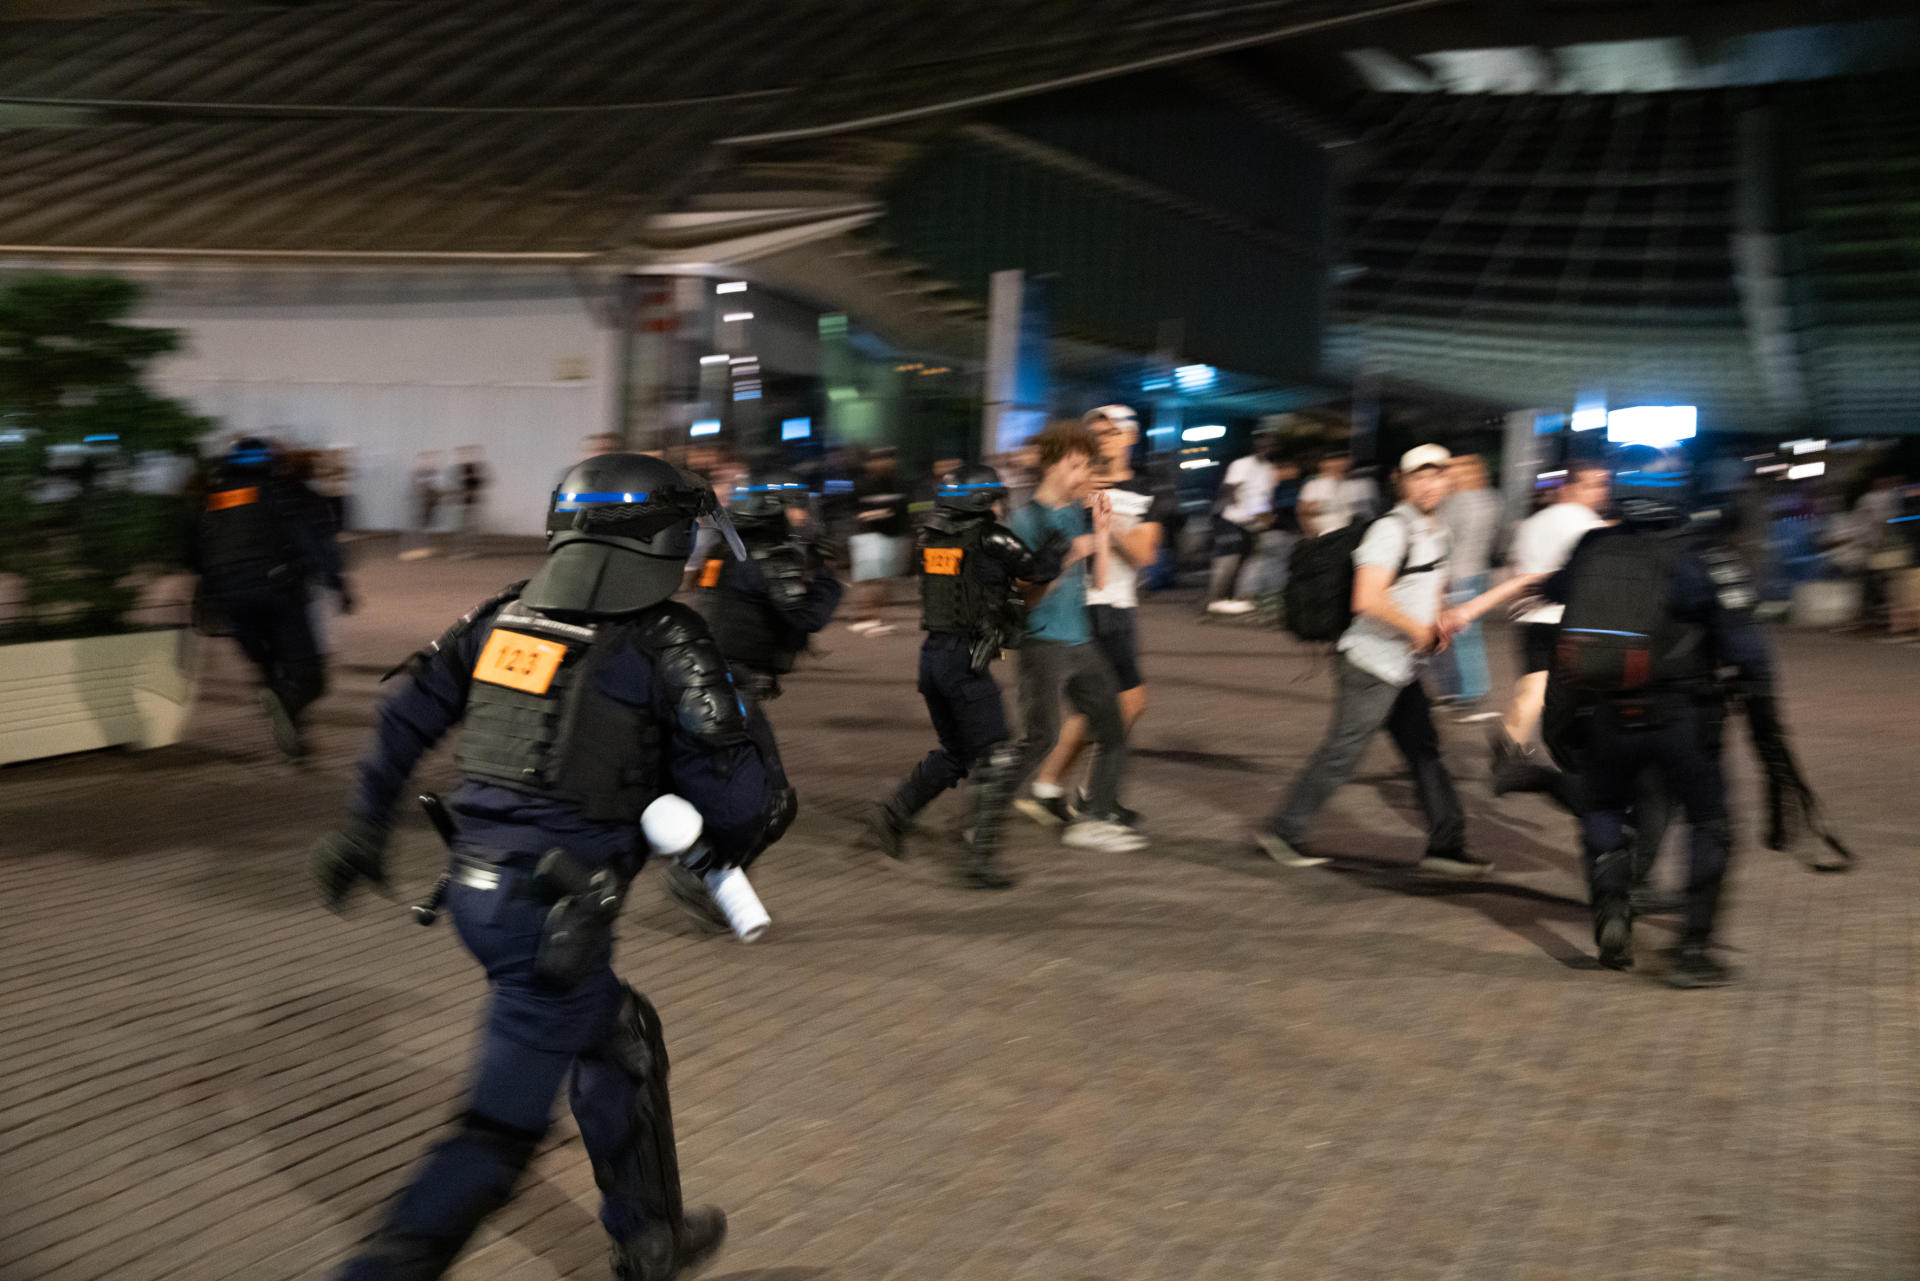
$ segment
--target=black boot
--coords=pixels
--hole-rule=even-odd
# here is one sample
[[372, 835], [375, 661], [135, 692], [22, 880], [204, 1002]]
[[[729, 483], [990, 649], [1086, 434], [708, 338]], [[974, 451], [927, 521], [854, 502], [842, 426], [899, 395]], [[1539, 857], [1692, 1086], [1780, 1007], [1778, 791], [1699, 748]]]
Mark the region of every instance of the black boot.
[[982, 849], [972, 840], [968, 840], [967, 857], [960, 870], [959, 877], [961, 884], [967, 888], [997, 890], [1012, 888], [1016, 883], [1013, 878], [995, 869], [992, 855]]
[[911, 821], [888, 801], [875, 806], [869, 813], [866, 820], [870, 836], [875, 846], [889, 858], [903, 862], [907, 856], [906, 839]]
[[1595, 937], [1599, 963], [1604, 967], [1615, 970], [1624, 970], [1632, 968], [1634, 961], [1632, 946], [1632, 914], [1627, 901], [1615, 899], [1603, 904], [1596, 904], [1594, 908]]
[[1669, 967], [1665, 977], [1668, 985], [1677, 989], [1690, 990], [1724, 986], [1731, 982], [1732, 977], [1728, 968], [1713, 956], [1709, 945], [1704, 943], [1684, 943], [1669, 954]]
[[724, 1242], [727, 1224], [724, 1213], [716, 1207], [706, 1206], [687, 1210], [677, 1233], [660, 1224], [651, 1225], [634, 1236], [612, 1244], [611, 1261], [616, 1281], [676, 1281], [694, 1276], [714, 1260]]
[[1631, 899], [1633, 856], [1631, 847], [1588, 856], [1588, 874], [1596, 943], [1600, 965], [1610, 969], [1623, 970], [1632, 967], [1632, 913]]
[[696, 927], [711, 933], [729, 933], [732, 927], [702, 878], [675, 860], [667, 865], [663, 884], [668, 895]]

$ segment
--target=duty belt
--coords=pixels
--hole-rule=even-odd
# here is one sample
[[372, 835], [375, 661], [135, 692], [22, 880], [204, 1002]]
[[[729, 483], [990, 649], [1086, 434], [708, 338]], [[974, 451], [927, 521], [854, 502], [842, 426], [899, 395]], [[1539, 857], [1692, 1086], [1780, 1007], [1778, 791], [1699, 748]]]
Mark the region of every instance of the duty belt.
[[486, 891], [507, 888], [511, 892], [518, 892], [528, 881], [528, 873], [522, 869], [512, 868], [464, 854], [451, 854], [448, 874], [454, 883], [469, 888]]

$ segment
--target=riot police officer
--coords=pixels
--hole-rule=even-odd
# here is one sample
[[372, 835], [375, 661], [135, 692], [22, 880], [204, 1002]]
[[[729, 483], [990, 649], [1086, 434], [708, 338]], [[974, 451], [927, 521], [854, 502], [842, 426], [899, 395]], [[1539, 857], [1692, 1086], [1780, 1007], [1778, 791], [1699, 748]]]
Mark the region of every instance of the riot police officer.
[[407, 1281], [440, 1276], [488, 1213], [504, 1203], [546, 1129], [563, 1078], [603, 1197], [601, 1220], [612, 1238], [614, 1271], [622, 1281], [664, 1281], [711, 1258], [725, 1233], [718, 1209], [683, 1209], [667, 1091], [667, 1057], [658, 1014], [611, 969], [611, 927], [629, 880], [647, 854], [637, 824], [648, 804], [670, 792], [693, 804], [704, 821], [708, 859], [740, 859], [760, 841], [769, 807], [767, 771], [720, 652], [697, 613], [670, 600], [691, 547], [695, 517], [711, 513], [730, 534], [710, 488], [699, 478], [653, 457], [617, 452], [584, 460], [566, 475], [550, 500], [547, 562], [535, 577], [481, 604], [405, 665], [406, 680], [383, 702], [375, 741], [361, 763], [346, 829], [319, 842], [313, 860], [325, 900], [337, 907], [357, 879], [383, 880], [382, 852], [401, 787], [418, 760], [454, 723], [464, 721], [446, 904], [465, 946], [487, 970], [491, 993], [470, 1099], [454, 1133], [435, 1149], [341, 1281]]
[[291, 761], [305, 756], [307, 748], [301, 725], [305, 709], [326, 691], [326, 671], [309, 616], [309, 581], [337, 592], [343, 613], [354, 609], [330, 520], [320, 511], [320, 499], [288, 476], [272, 443], [257, 437], [243, 437], [215, 464], [191, 543], [190, 564], [199, 573], [197, 600], [203, 616], [213, 615], [220, 630], [232, 635], [262, 676], [260, 701], [277, 747]]
[[1771, 666], [1765, 645], [1745, 611], [1751, 597], [1704, 557], [1687, 532], [1689, 472], [1683, 456], [1639, 445], [1624, 447], [1614, 461], [1613, 496], [1619, 524], [1587, 533], [1564, 568], [1546, 581], [1541, 594], [1566, 606], [1554, 654], [1556, 750], [1578, 765], [1582, 840], [1600, 962], [1618, 970], [1633, 965], [1631, 893], [1636, 862], [1629, 817], [1649, 767], [1688, 820], [1690, 839], [1683, 933], [1666, 975], [1671, 985], [1686, 988], [1718, 986], [1730, 976], [1711, 951], [1724, 876], [1733, 846], [1720, 741], [1724, 707], [1717, 684], [1719, 669], [1730, 666], [1748, 688], [1770, 689]]
[[887, 802], [878, 805], [869, 820], [875, 841], [892, 858], [904, 857], [906, 834], [913, 815], [962, 778], [970, 780], [967, 855], [961, 881], [972, 888], [1007, 888], [1014, 882], [992, 866], [1019, 763], [991, 662], [1024, 632], [1024, 604], [1019, 584], [1049, 581], [1059, 573], [1060, 549], [1052, 545], [1035, 552], [995, 518], [1006, 491], [995, 469], [975, 463], [947, 473], [937, 491], [934, 510], [917, 537], [913, 566], [921, 581], [923, 642], [919, 665], [919, 687], [940, 741]]
[[[809, 491], [797, 478], [783, 471], [767, 471], [748, 477], [730, 491], [726, 510], [748, 553], [743, 561], [720, 555], [705, 560], [699, 571], [699, 605], [731, 670], [746, 708], [748, 730], [760, 748], [769, 773], [774, 805], [761, 844], [738, 864], [743, 869], [783, 835], [797, 815], [798, 795], [788, 781], [764, 704], [781, 693], [780, 678], [791, 671], [797, 657], [831, 619], [845, 589], [833, 572], [834, 558], [819, 521], [812, 516]], [[678, 861], [667, 870], [668, 891], [696, 919], [710, 928], [723, 929], [728, 925], [704, 884]]]

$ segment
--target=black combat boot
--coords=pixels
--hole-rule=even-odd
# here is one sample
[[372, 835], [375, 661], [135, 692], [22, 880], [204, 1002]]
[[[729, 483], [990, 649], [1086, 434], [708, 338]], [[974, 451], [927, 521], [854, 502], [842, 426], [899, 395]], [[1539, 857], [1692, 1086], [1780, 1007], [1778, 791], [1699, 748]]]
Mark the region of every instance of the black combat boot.
[[663, 1224], [653, 1224], [628, 1239], [612, 1244], [611, 1261], [616, 1281], [681, 1281], [697, 1274], [713, 1261], [724, 1242], [727, 1227], [724, 1213], [716, 1207], [706, 1206], [687, 1210], [677, 1233]]
[[1725, 986], [1733, 980], [1730, 970], [1712, 955], [1710, 944], [1691, 942], [1685, 943], [1669, 952], [1669, 967], [1665, 977], [1668, 985], [1677, 989], [1690, 990]]
[[906, 839], [910, 823], [908, 818], [902, 814], [890, 802], [876, 805], [867, 817], [867, 824], [873, 844], [890, 859], [903, 860], [907, 857]]
[[675, 860], [667, 865], [664, 884], [667, 894], [690, 920], [700, 929], [714, 933], [726, 933], [731, 931], [731, 925], [702, 878]]

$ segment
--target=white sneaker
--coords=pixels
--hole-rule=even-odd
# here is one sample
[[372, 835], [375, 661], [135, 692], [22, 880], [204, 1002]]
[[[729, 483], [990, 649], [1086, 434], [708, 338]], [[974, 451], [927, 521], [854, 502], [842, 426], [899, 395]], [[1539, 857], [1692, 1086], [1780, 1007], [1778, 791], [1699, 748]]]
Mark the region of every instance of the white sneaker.
[[1226, 599], [1213, 602], [1208, 605], [1208, 612], [1229, 615], [1239, 615], [1251, 612], [1256, 608], [1253, 602], [1245, 600]]
[[868, 633], [881, 626], [879, 620], [862, 620], [848, 624], [848, 631], [858, 633]]
[[1115, 823], [1101, 820], [1084, 820], [1068, 825], [1061, 839], [1063, 844], [1077, 848], [1106, 852], [1130, 852], [1145, 848], [1149, 843], [1145, 836]]
[[1261, 830], [1255, 837], [1256, 844], [1266, 855], [1284, 866], [1303, 868], [1319, 866], [1330, 861], [1327, 857], [1308, 854], [1275, 833]]

